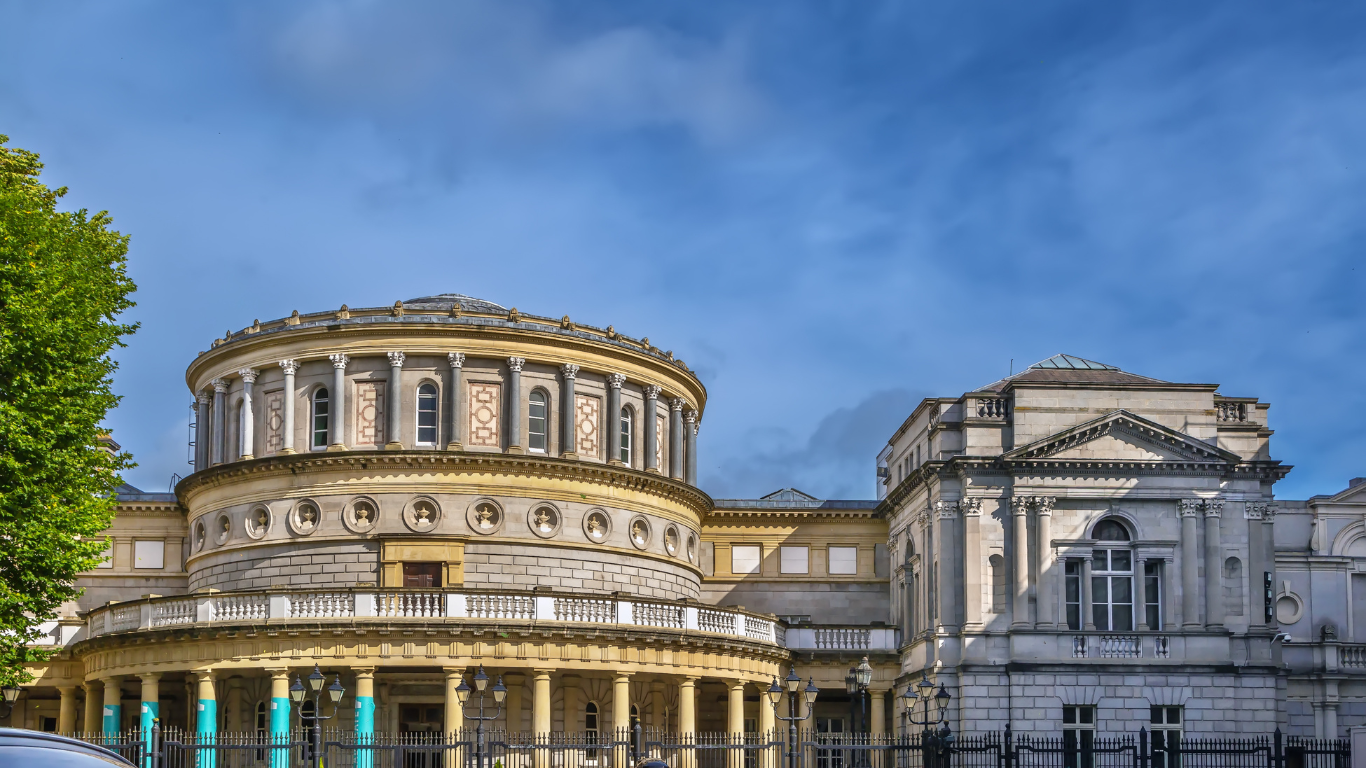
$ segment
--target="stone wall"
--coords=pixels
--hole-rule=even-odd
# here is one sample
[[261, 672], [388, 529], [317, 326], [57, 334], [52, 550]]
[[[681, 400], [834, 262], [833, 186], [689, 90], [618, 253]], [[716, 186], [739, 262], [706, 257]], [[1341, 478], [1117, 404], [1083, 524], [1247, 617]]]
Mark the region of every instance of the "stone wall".
[[701, 602], [722, 606], [741, 606], [757, 612], [788, 616], [797, 615], [810, 616], [813, 622], [825, 624], [867, 624], [890, 621], [889, 583], [793, 582], [766, 581], [750, 583], [711, 583], [704, 586]]
[[379, 546], [377, 541], [356, 541], [352, 542], [321, 542], [314, 544], [303, 542], [260, 547], [207, 556], [200, 560], [189, 581], [189, 589], [216, 588], [225, 590], [258, 589], [274, 586], [327, 588], [334, 587], [373, 586], [378, 582], [377, 570]]
[[465, 585], [470, 587], [511, 588], [542, 586], [558, 589], [602, 593], [618, 591], [640, 596], [664, 599], [698, 598], [700, 590], [699, 578], [693, 570], [658, 559], [624, 557], [619, 553], [585, 549], [540, 547], [480, 541], [469, 541], [465, 554]]
[[1105, 734], [1131, 733], [1149, 725], [1151, 705], [1183, 706], [1185, 734], [1266, 734], [1286, 725], [1285, 678], [1269, 668], [1123, 667], [1116, 665], [1083, 670], [1073, 666], [1053, 670], [1007, 671], [1002, 667], [964, 667], [959, 705], [963, 718], [959, 732], [970, 733], [1001, 731], [1008, 721], [1015, 732], [1058, 732], [1064, 705], [1095, 705], [1098, 732]]

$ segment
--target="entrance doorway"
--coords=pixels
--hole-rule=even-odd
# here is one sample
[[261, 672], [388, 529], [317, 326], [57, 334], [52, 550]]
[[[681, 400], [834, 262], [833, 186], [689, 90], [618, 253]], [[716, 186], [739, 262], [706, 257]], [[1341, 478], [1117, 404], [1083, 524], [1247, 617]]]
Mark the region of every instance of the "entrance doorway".
[[[443, 740], [444, 705], [439, 704], [400, 704], [399, 709], [399, 730], [405, 743], [410, 744], [440, 744]], [[443, 763], [441, 750], [433, 750], [429, 752], [410, 752], [406, 754], [403, 768], [440, 768]]]

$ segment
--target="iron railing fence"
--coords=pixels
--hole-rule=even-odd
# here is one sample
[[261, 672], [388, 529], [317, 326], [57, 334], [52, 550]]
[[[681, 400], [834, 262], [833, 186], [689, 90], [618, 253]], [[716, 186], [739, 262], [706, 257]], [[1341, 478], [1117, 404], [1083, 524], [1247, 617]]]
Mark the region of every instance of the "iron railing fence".
[[1146, 728], [1113, 737], [1079, 730], [1056, 735], [992, 733], [958, 737], [945, 733], [927, 732], [904, 735], [835, 733], [778, 729], [765, 733], [679, 733], [643, 728], [579, 732], [531, 733], [468, 729], [447, 733], [436, 731], [360, 734], [345, 729], [296, 730], [278, 736], [263, 732], [206, 734], [156, 727], [149, 736], [138, 729], [113, 734], [79, 733], [71, 736], [111, 749], [143, 768], [503, 768], [630, 768], [647, 759], [661, 760], [671, 768], [1350, 768], [1351, 757], [1349, 740], [1283, 737], [1279, 730], [1269, 736], [1189, 738], [1161, 732], [1155, 740]]

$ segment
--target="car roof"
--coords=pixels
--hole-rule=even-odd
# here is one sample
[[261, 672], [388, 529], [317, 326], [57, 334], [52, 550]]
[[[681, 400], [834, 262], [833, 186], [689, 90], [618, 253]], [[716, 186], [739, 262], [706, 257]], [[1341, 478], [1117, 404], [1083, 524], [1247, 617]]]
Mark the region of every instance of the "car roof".
[[54, 749], [76, 752], [107, 759], [113, 758], [130, 766], [136, 766], [132, 762], [110, 750], [75, 739], [54, 734], [23, 729], [9, 728], [0, 728], [0, 746], [17, 746]]

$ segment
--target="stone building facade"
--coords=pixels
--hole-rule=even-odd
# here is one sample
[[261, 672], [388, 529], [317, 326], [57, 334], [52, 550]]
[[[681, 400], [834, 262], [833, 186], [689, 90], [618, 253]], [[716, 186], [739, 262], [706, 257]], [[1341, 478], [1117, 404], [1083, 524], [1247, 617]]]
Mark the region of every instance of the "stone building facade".
[[[195, 400], [193, 471], [165, 495], [123, 489], [106, 564], [80, 578], [86, 594], [48, 623], [54, 659], [36, 668], [10, 723], [61, 731], [129, 728], [149, 711], [171, 724], [239, 732], [282, 727], [268, 715], [293, 676], [316, 665], [340, 675], [354, 705], [338, 723], [362, 731], [454, 730], [466, 721], [453, 687], [481, 664], [510, 686], [502, 728], [539, 733], [611, 729], [636, 722], [681, 733], [769, 731], [776, 721], [759, 693], [791, 667], [822, 689], [808, 724], [826, 732], [909, 728], [897, 697], [924, 676], [954, 693], [950, 722], [957, 731], [1058, 730], [1085, 709], [1102, 732], [1128, 732], [1141, 726], [1215, 733], [1335, 733], [1366, 720], [1366, 485], [1306, 502], [1275, 501], [1272, 488], [1290, 469], [1272, 457], [1265, 402], [1221, 395], [1216, 385], [1167, 383], [1064, 355], [958, 397], [925, 399], [895, 431], [877, 458], [878, 499], [825, 501], [788, 488], [759, 499], [713, 499], [697, 487], [697, 437], [708, 393], [684, 361], [644, 340], [449, 293], [377, 308], [297, 314], [225, 335], [189, 364], [185, 381]], [[847, 670], [866, 655], [875, 671], [865, 696], [845, 693]]]

